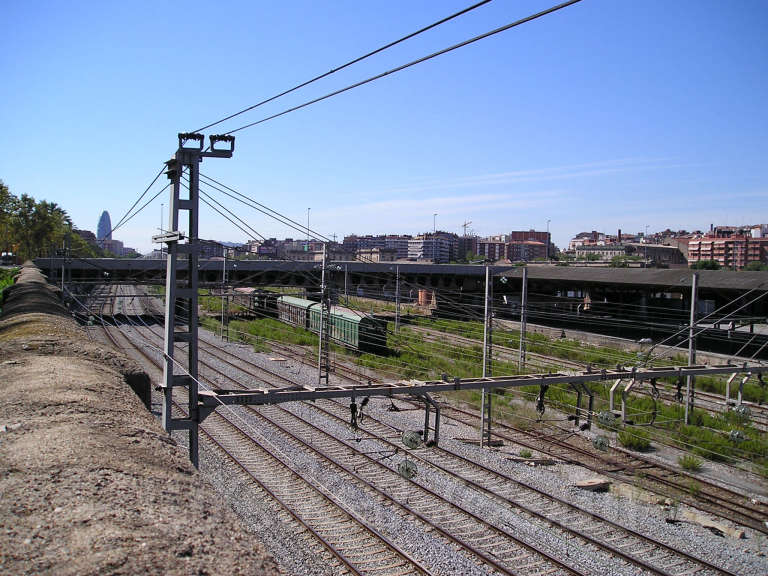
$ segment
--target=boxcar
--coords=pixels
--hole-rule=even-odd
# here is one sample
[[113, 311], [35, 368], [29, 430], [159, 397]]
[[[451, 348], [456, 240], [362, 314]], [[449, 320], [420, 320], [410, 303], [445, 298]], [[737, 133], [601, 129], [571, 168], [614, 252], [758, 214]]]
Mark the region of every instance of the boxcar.
[[309, 300], [288, 296], [280, 296], [277, 300], [278, 319], [283, 322], [307, 329], [309, 320], [308, 311], [312, 306], [319, 306], [319, 304]]
[[[353, 310], [334, 305], [331, 309], [330, 322], [330, 336], [334, 342], [363, 352], [384, 353], [386, 349], [386, 323]], [[321, 310], [319, 304], [309, 308], [309, 329], [315, 332], [319, 332], [320, 326]]]
[[[386, 322], [343, 307], [333, 306], [330, 313], [330, 336], [333, 342], [364, 352], [385, 353], [387, 349], [386, 344]], [[277, 299], [278, 319], [289, 324], [302, 327], [319, 334], [321, 325], [321, 306], [318, 302], [287, 296], [282, 296]]]

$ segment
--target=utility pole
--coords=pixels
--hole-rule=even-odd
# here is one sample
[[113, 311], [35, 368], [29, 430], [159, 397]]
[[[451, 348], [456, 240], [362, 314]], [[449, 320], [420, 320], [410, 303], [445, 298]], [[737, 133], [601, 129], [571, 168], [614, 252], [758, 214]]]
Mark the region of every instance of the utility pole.
[[644, 263], [647, 268], [648, 262], [647, 252], [648, 236], [648, 231], [649, 225], [645, 225], [645, 231], [643, 240], [644, 244]]
[[547, 228], [546, 226], [547, 235], [546, 256], [547, 262], [549, 262], [550, 256], [550, 243], [551, 245], [550, 235], [549, 231], [550, 219], [547, 219]]
[[344, 287], [345, 305], [349, 307], [348, 286], [348, 266], [346, 263], [344, 266]]
[[396, 266], [396, 279], [395, 296], [396, 304], [395, 327], [395, 333], [399, 333], [400, 315], [400, 287], [399, 266]]
[[[492, 277], [490, 272], [490, 268], [486, 265], [485, 270], [485, 295], [484, 318], [483, 361], [482, 377], [485, 378], [491, 376], [492, 360]], [[491, 392], [486, 388], [482, 388], [481, 395], [481, 446], [490, 445], [491, 437]]]
[[525, 342], [526, 338], [527, 306], [527, 287], [528, 271], [527, 267], [523, 267], [522, 289], [521, 300], [520, 329], [519, 352], [518, 370], [521, 374], [525, 366], [526, 346]]
[[436, 219], [437, 213], [433, 213], [433, 236], [432, 240], [433, 248], [433, 264], [437, 264], [436, 253], [437, 249], [436, 240]]
[[224, 340], [225, 338], [224, 334], [225, 318], [225, 308], [226, 276], [226, 269], [227, 251], [226, 246], [222, 245], [224, 259], [223, 260], [222, 278], [221, 297], [221, 339]]
[[[161, 203], [160, 218], [160, 223], [159, 230], [158, 228], [160, 234], [163, 234], [163, 221], [164, 203]], [[164, 245], [160, 244], [160, 258], [162, 261], [163, 255], [163, 246]]]
[[[688, 365], [691, 366], [695, 364], [696, 357], [695, 342], [695, 322], [698, 292], [698, 272], [694, 272], [692, 276], [691, 301], [688, 346]], [[685, 424], [690, 424], [690, 412], [692, 412], [694, 404], [694, 377], [687, 375], [686, 388], [686, 400], [684, 418]]]
[[318, 387], [325, 380], [325, 386], [329, 386], [330, 360], [329, 352], [330, 336], [330, 294], [327, 283], [326, 274], [327, 264], [326, 260], [327, 256], [326, 245], [327, 244], [323, 243], [323, 252], [321, 278], [321, 296], [318, 356]]
[[61, 255], [62, 253], [61, 268], [61, 292], [63, 297], [65, 286], [65, 272], [66, 252], [66, 248], [64, 243], [62, 243], [62, 248]]
[[[198, 234], [199, 212], [199, 163], [206, 157], [231, 158], [234, 150], [234, 137], [228, 135], [210, 136], [209, 150], [203, 152], [205, 136], [195, 133], [179, 133], [178, 138], [178, 150], [166, 164], [167, 168], [166, 174], [171, 182], [167, 231], [153, 238], [154, 242], [165, 243], [167, 247], [167, 263], [166, 284], [162, 421], [164, 429], [170, 433], [176, 430], [188, 431], [189, 457], [195, 467], [199, 466], [198, 443], [200, 417], [198, 407], [198, 281], [199, 243]], [[188, 416], [173, 418], [173, 389], [181, 386], [188, 388]], [[187, 363], [186, 372], [174, 359], [176, 343], [187, 342]], [[176, 330], [177, 308], [186, 307], [188, 312], [186, 330]], [[178, 283], [179, 255], [185, 255], [187, 262], [187, 276], [185, 284]], [[179, 228], [179, 211], [188, 212], [188, 229], [186, 238]], [[182, 175], [186, 169], [188, 177], [188, 194], [185, 198], [181, 193]], [[225, 148], [216, 148], [222, 143], [230, 145]]]
[[467, 235], [467, 229], [472, 223], [472, 221], [466, 221], [462, 224], [463, 232], [463, 236], [466, 237]]

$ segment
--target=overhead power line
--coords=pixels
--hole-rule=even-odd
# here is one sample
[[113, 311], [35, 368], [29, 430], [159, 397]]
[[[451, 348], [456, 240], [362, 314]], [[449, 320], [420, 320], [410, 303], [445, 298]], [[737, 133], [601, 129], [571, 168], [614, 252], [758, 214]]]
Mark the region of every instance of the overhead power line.
[[110, 230], [110, 234], [112, 233], [132, 218], [135, 214], [129, 218], [128, 216], [148, 192], [157, 181], [165, 169], [165, 164], [160, 170], [138, 198], [125, 214], [114, 227]]
[[396, 73], [484, 39], [545, 16], [577, 3], [582, 0], [570, 0], [540, 12], [533, 14], [500, 27], [425, 56], [384, 72], [340, 89], [261, 119], [244, 125], [229, 131], [225, 134], [231, 134], [266, 122], [304, 108], [359, 87], [370, 83], [389, 75]]
[[298, 85], [227, 116], [221, 119], [206, 125], [193, 132], [200, 132], [229, 120], [298, 90], [375, 55], [423, 33], [469, 12], [475, 9], [491, 2], [491, 0], [483, 0], [479, 2], [396, 40], [345, 63]]
[[[134, 213], [129, 216], [127, 214], [121, 222], [121, 223], [114, 227], [110, 233], [112, 232], [121, 226], [127, 223], [142, 211], [158, 197], [162, 193], [170, 187], [170, 183], [168, 183], [153, 196], [148, 200], [138, 209]], [[143, 194], [139, 199], [143, 198]]]
[[251, 207], [260, 212], [297, 231], [303, 233], [308, 233], [318, 238], [327, 242], [332, 241], [327, 237], [301, 224], [287, 216], [262, 204], [257, 201], [218, 181], [213, 178], [201, 173], [201, 178], [210, 182], [204, 182], [210, 187], [233, 199]]

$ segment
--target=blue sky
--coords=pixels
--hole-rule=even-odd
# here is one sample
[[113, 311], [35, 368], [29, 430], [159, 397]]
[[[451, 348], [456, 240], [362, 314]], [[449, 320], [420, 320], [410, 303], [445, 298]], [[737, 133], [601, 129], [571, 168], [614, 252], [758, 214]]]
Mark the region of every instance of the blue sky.
[[[569, 8], [313, 106], [238, 133], [234, 158], [205, 160], [201, 171], [304, 223], [311, 206], [311, 227], [329, 236], [356, 233], [417, 233], [431, 229], [435, 212], [438, 228], [460, 233], [464, 221], [480, 236], [549, 225], [555, 242], [562, 248], [571, 236], [582, 230], [704, 229], [710, 225], [768, 222], [768, 3], [761, 1], [720, 1], [586, 0]], [[469, 5], [471, 1], [296, 2], [3, 2], [0, 44], [0, 176], [15, 194], [28, 193], [63, 205], [79, 228], [95, 230], [101, 210], [108, 209], [116, 223], [175, 150], [177, 132], [193, 130], [276, 93]], [[539, 0], [494, 0], [491, 4], [295, 93], [213, 129], [224, 132], [551, 6]], [[145, 251], [160, 222], [161, 196], [114, 236]], [[301, 235], [224, 197], [216, 197], [264, 236], [297, 237]], [[200, 236], [233, 241], [247, 238], [207, 207], [203, 209]]]

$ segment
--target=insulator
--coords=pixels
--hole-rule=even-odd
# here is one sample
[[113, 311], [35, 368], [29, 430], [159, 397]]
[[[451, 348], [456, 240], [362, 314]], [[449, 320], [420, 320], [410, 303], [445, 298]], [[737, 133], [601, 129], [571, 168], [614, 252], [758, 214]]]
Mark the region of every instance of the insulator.
[[751, 410], [748, 405], [740, 404], [733, 409], [733, 411], [743, 418], [747, 419], [751, 417]]
[[599, 450], [604, 451], [608, 449], [609, 445], [609, 441], [607, 437], [603, 436], [596, 436], [592, 442], [594, 447]]
[[683, 380], [682, 376], [680, 376], [677, 381], [676, 386], [676, 393], [675, 397], [677, 402], [682, 402], [683, 400], [682, 390], [683, 384]]
[[407, 479], [411, 479], [417, 475], [418, 471], [417, 466], [412, 462], [407, 460], [403, 460], [398, 466], [398, 471], [401, 476]]
[[351, 415], [350, 424], [354, 430], [357, 428], [357, 405], [355, 401], [353, 400], [350, 404], [350, 411]]
[[739, 430], [731, 430], [729, 434], [729, 440], [734, 443], [738, 443], [743, 442], [746, 438], [743, 432]]
[[612, 428], [616, 426], [617, 415], [610, 411], [603, 411], [598, 414], [598, 422], [601, 427], [606, 428]]
[[409, 448], [414, 449], [418, 448], [422, 444], [422, 440], [421, 431], [404, 431], [401, 438], [404, 445]]

